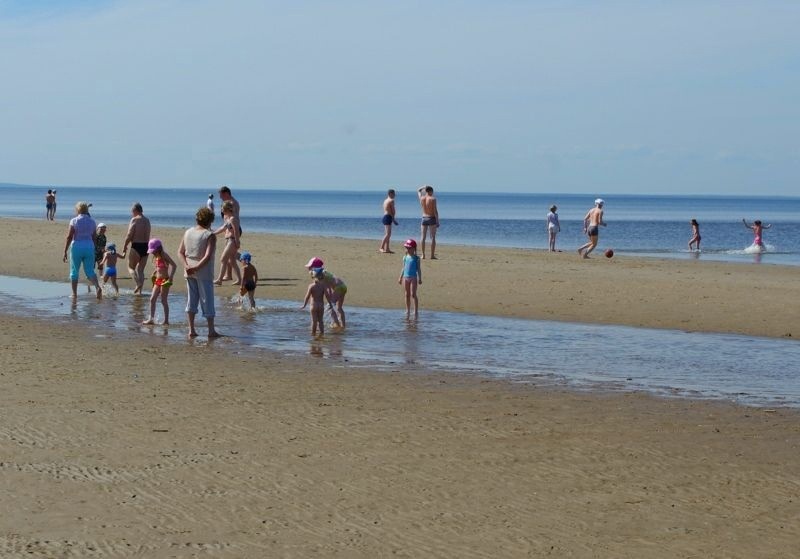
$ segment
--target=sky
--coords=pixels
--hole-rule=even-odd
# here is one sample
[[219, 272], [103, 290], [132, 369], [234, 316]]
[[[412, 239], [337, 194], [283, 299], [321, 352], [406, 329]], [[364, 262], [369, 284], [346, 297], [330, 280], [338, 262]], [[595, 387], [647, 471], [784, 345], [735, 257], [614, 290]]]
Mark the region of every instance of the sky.
[[480, 0], [328, 1], [212, 0], [0, 0], [0, 182], [46, 185], [211, 187], [375, 190], [431, 184], [441, 191], [656, 194], [800, 195], [800, 40], [800, 3], [789, 1], [646, 1], [632, 2]]

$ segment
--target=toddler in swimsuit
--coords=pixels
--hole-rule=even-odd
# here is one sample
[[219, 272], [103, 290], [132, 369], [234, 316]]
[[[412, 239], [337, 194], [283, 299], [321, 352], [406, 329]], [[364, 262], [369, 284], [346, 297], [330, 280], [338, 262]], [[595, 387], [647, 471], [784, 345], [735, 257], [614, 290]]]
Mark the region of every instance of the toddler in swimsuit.
[[325, 272], [323, 268], [314, 268], [310, 271], [315, 281], [309, 285], [302, 308], [304, 310], [310, 301], [311, 303], [310, 312], [312, 321], [311, 328], [311, 332], [312, 336], [316, 336], [318, 328], [320, 335], [324, 335], [324, 316], [325, 300], [332, 312], [334, 310], [327, 290], [324, 284], [324, 276]]
[[117, 269], [116, 271], [117, 262], [120, 257], [116, 251], [116, 247], [114, 243], [108, 243], [105, 247], [105, 249], [102, 260], [100, 262], [98, 267], [103, 270], [103, 290], [105, 290], [108, 280], [110, 279], [116, 294], [119, 295], [119, 290], [116, 279], [117, 277]]
[[249, 252], [242, 252], [239, 257], [239, 261], [242, 266], [241, 274], [240, 295], [243, 298], [246, 293], [250, 303], [251, 310], [256, 310], [254, 295], [258, 279], [258, 272], [254, 265], [251, 263], [252, 257]]
[[151, 278], [153, 285], [153, 291], [150, 298], [150, 314], [148, 319], [142, 322], [146, 325], [151, 325], [155, 324], [155, 312], [157, 300], [161, 299], [164, 315], [164, 320], [162, 324], [169, 325], [169, 315], [168, 294], [173, 281], [177, 266], [173, 259], [163, 250], [161, 239], [153, 238], [149, 240], [147, 253], [153, 255], [153, 260], [155, 268], [155, 272]]

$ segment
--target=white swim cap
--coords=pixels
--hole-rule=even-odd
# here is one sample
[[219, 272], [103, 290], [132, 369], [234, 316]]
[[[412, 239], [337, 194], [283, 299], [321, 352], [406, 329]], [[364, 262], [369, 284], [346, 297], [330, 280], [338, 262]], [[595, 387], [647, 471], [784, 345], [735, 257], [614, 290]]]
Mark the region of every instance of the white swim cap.
[[597, 198], [594, 203], [595, 203], [595, 205], [599, 206], [604, 204], [604, 200], [601, 198]]

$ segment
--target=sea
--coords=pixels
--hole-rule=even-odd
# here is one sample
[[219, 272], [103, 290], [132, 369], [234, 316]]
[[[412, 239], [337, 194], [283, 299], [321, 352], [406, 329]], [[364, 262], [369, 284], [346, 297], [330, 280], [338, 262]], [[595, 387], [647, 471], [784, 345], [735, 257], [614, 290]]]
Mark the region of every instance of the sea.
[[[556, 248], [571, 252], [586, 241], [582, 228], [583, 217], [597, 196], [604, 198], [606, 228], [601, 228], [599, 250], [613, 249], [616, 255], [720, 261], [763, 264], [800, 265], [800, 197], [750, 196], [607, 195], [601, 192], [584, 194], [475, 192], [437, 192], [441, 226], [436, 237], [440, 254], [448, 244], [545, 250], [548, 242], [544, 219], [551, 205], [557, 205], [561, 226]], [[305, 190], [240, 188], [233, 191], [241, 206], [241, 222], [245, 231], [285, 234], [379, 240], [383, 236], [382, 207], [385, 191]], [[130, 218], [130, 206], [135, 202], [141, 203], [154, 226], [186, 228], [194, 224], [194, 214], [212, 192], [219, 209], [220, 201], [215, 191], [199, 188], [152, 188], [57, 186], [58, 211], [56, 220], [72, 218], [75, 201], [91, 202], [93, 218], [111, 224], [126, 224]], [[0, 217], [44, 219], [46, 186], [0, 184], [0, 195], [5, 202], [0, 208]], [[419, 206], [415, 189], [398, 190], [396, 201], [398, 225], [393, 230], [394, 242], [419, 236]], [[741, 221], [758, 219], [773, 226], [764, 231], [765, 252], [752, 246], [753, 234]], [[688, 251], [692, 217], [699, 221], [702, 238], [701, 252]]]

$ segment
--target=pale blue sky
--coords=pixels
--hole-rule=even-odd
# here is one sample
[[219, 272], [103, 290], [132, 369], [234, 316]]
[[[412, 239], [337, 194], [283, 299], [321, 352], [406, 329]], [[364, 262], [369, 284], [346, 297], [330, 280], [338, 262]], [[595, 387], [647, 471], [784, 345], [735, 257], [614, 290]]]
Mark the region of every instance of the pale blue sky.
[[444, 191], [762, 194], [797, 196], [800, 173], [800, 40], [800, 3], [717, 1], [621, 2], [425, 1], [95, 0], [91, 1], [0, 0], [0, 60], [2, 123], [0, 138], [0, 182], [66, 185], [170, 186], [363, 189], [408, 188], [427, 182]]

